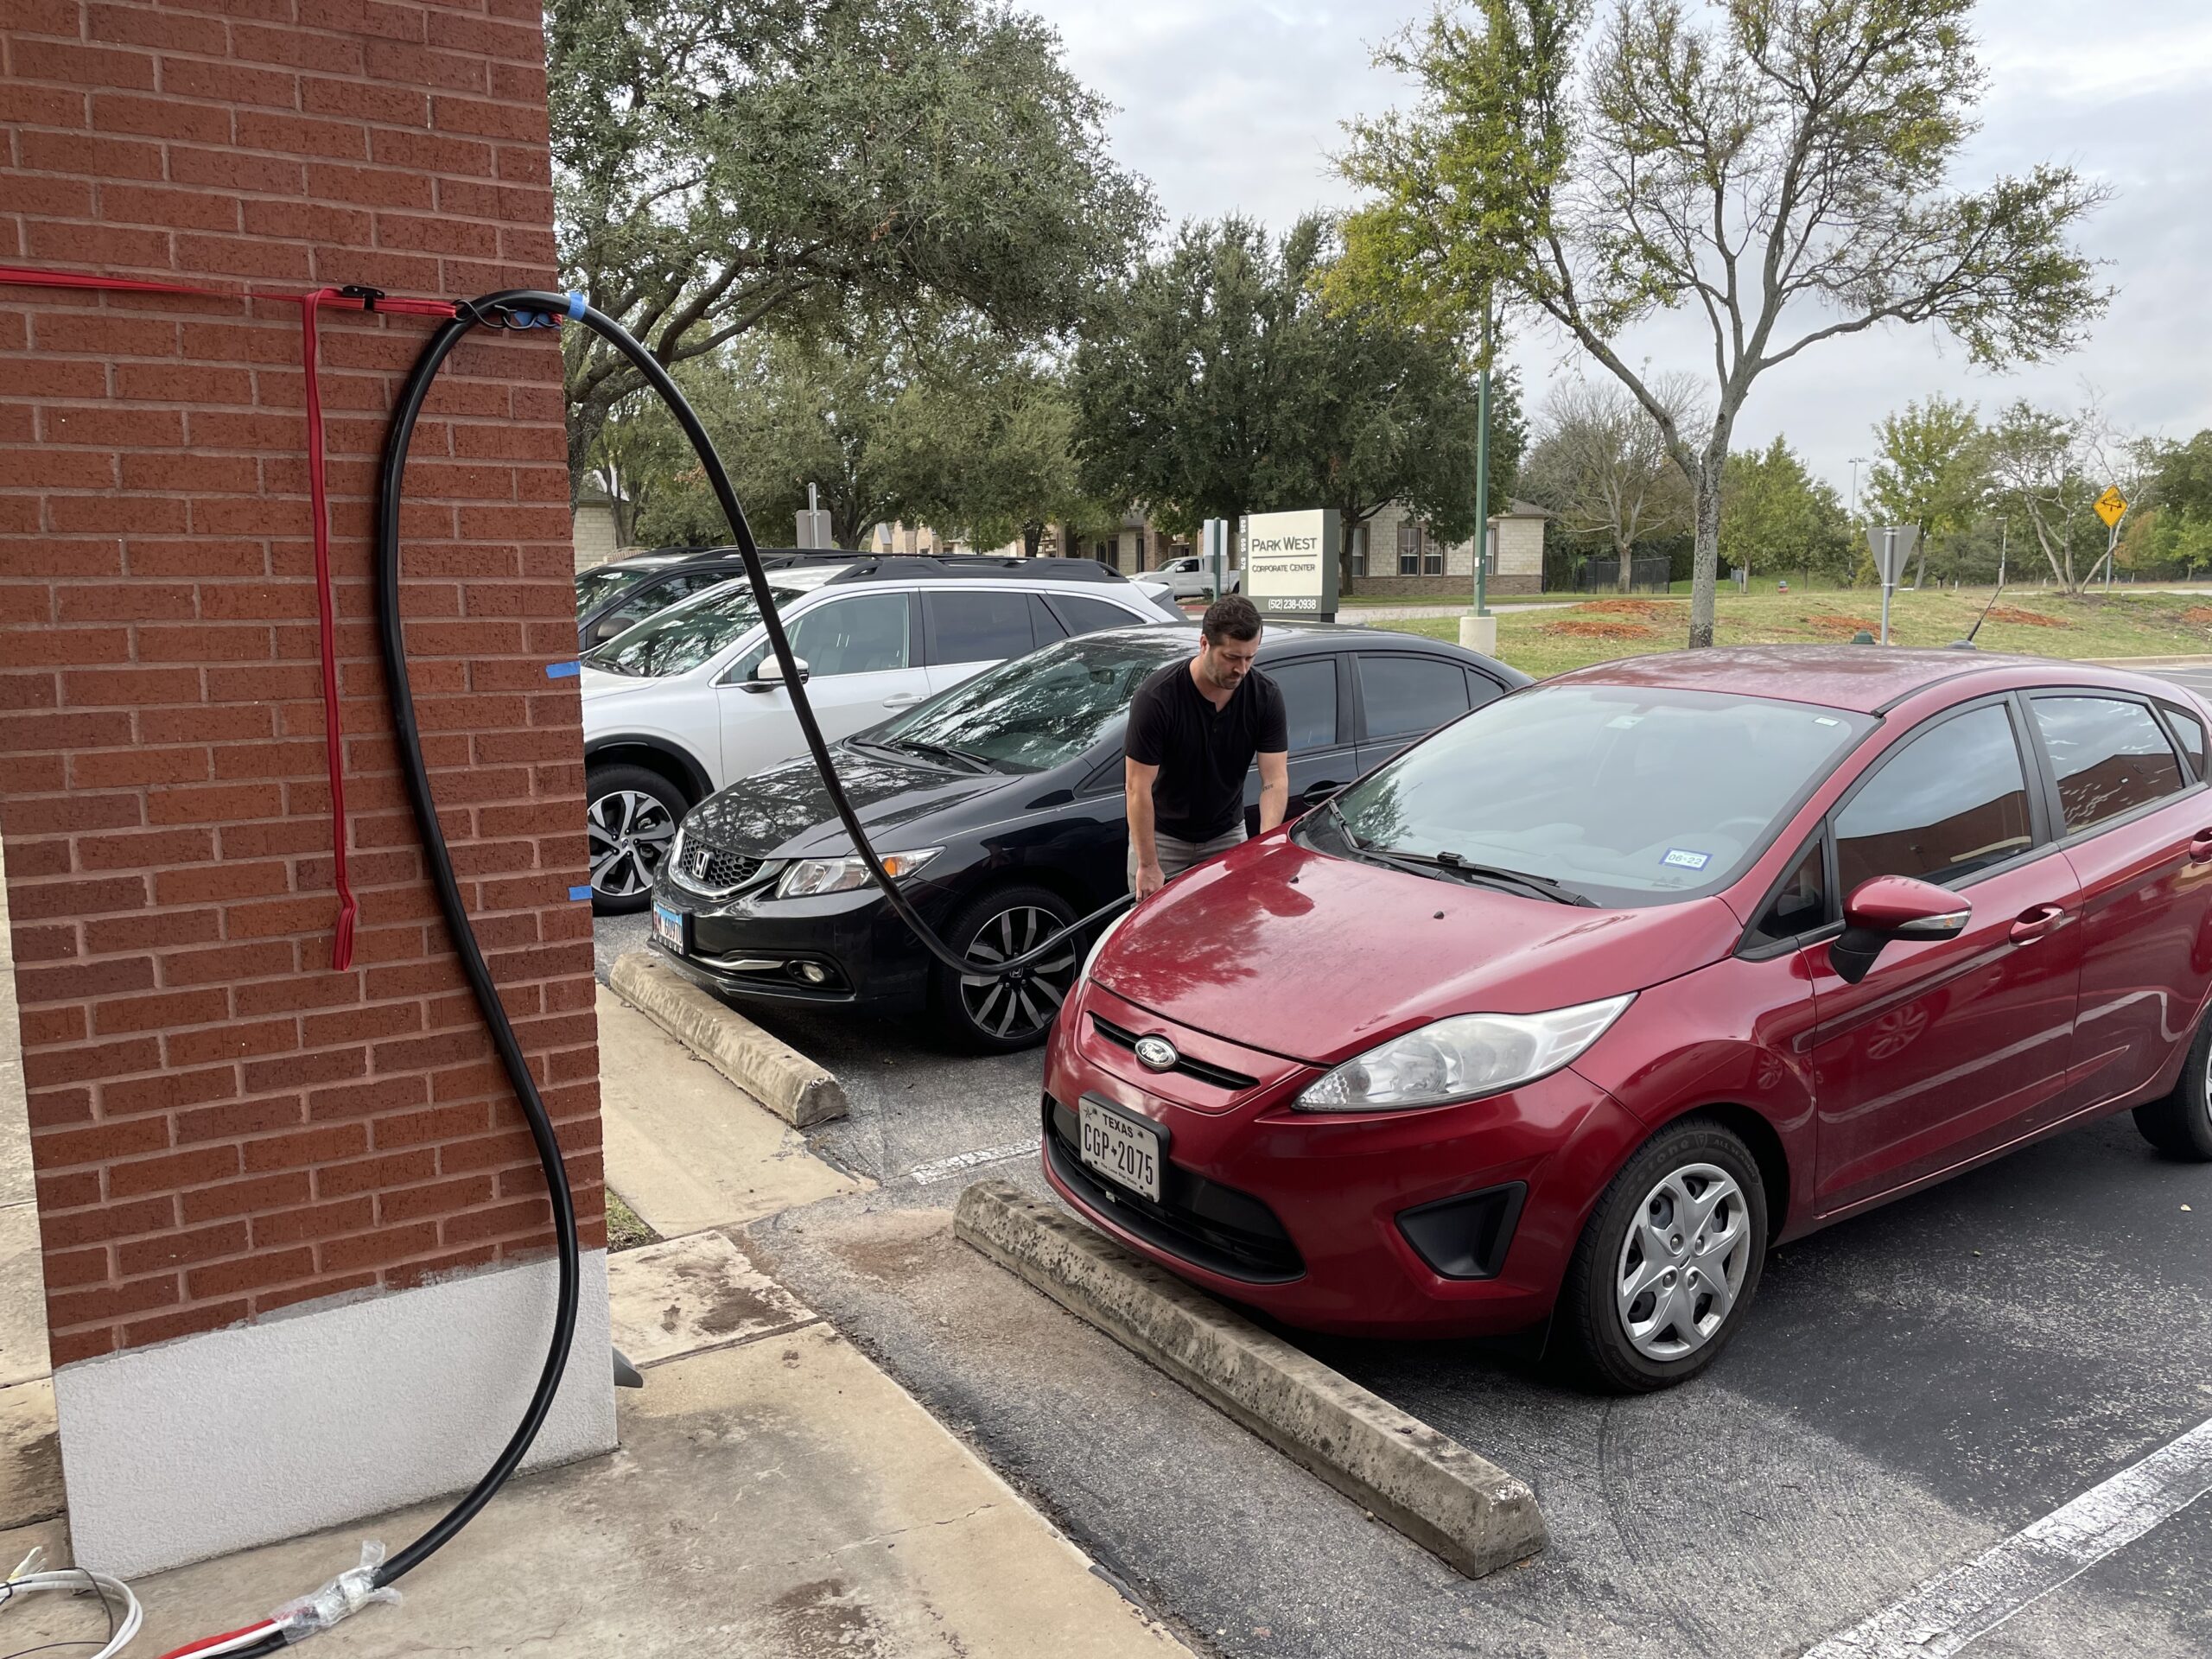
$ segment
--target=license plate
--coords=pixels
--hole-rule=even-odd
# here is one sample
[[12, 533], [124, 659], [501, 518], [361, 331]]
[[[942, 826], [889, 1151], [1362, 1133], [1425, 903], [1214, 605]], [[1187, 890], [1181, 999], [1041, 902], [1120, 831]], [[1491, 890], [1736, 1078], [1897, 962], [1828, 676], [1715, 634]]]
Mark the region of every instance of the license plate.
[[683, 913], [657, 903], [652, 907], [652, 931], [654, 938], [678, 955], [685, 954], [684, 918]]
[[1136, 1121], [1086, 1100], [1079, 1102], [1080, 1156], [1086, 1165], [1116, 1183], [1157, 1202], [1160, 1199], [1160, 1141], [1157, 1131]]

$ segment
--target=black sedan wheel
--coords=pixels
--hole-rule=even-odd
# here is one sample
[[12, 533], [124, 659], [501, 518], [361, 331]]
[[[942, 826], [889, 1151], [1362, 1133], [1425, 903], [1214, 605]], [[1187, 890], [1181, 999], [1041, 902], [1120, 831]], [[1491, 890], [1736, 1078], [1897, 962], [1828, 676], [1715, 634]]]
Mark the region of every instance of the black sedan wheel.
[[[1083, 941], [1071, 938], [1015, 977], [1004, 979], [988, 974], [957, 976], [941, 966], [935, 970], [938, 1004], [953, 1037], [964, 1047], [997, 1052], [1014, 1052], [1041, 1043], [1074, 981], [1081, 961]], [[1007, 960], [1025, 955], [1074, 919], [1074, 912], [1056, 894], [1038, 887], [1014, 887], [988, 893], [963, 912], [945, 936], [947, 943], [970, 960], [983, 963]]]
[[664, 777], [638, 766], [614, 766], [592, 771], [587, 778], [587, 829], [594, 911], [601, 914], [631, 913], [643, 910], [687, 806], [680, 793]]
[[2174, 1088], [2166, 1096], [2135, 1108], [2133, 1116], [2140, 1133], [2156, 1148], [2173, 1159], [2195, 1162], [2212, 1162], [2212, 1016], [2209, 1016], [2200, 1029]]

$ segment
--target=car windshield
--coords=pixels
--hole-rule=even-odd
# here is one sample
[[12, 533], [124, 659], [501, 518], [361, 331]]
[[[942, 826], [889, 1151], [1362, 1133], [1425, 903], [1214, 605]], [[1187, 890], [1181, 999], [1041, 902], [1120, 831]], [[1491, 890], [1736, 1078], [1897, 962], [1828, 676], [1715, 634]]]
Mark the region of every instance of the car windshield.
[[[760, 616], [749, 582], [740, 579], [661, 612], [582, 656], [582, 662], [597, 670], [632, 677], [667, 677], [688, 672], [740, 639], [760, 621]], [[779, 613], [810, 588], [778, 584], [771, 588]]]
[[1600, 684], [1537, 687], [1493, 702], [1439, 733], [1338, 797], [1335, 811], [1315, 816], [1300, 834], [1319, 849], [1351, 856], [1409, 855], [1410, 867], [1446, 880], [1487, 880], [1511, 872], [1554, 887], [1571, 901], [1632, 906], [1714, 891], [1736, 877], [1770, 841], [1784, 810], [1874, 726], [1867, 715], [1765, 698]]
[[1164, 628], [1149, 639], [1092, 635], [1056, 644], [984, 672], [863, 735], [860, 741], [969, 758], [1001, 772], [1033, 772], [1052, 769], [1080, 755], [1120, 726], [1135, 692], [1147, 676], [1192, 652], [1192, 636]]
[[629, 591], [645, 580], [663, 574], [666, 567], [609, 564], [579, 573], [575, 579], [577, 609], [580, 615], [587, 614], [603, 603]]

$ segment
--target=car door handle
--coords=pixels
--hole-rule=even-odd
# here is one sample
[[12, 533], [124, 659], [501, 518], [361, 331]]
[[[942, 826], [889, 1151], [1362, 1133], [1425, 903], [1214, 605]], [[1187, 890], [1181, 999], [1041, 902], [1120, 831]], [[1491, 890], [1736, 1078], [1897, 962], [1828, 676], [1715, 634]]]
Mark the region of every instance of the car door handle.
[[2053, 903], [2033, 907], [2021, 913], [2012, 925], [2009, 936], [2012, 943], [2021, 944], [2032, 943], [2046, 936], [2063, 919], [2064, 908]]
[[2190, 839], [2188, 854], [2190, 862], [2196, 863], [2212, 861], [2212, 828], [2198, 831]]
[[925, 700], [927, 693], [895, 696], [884, 699], [882, 706], [887, 709], [902, 709], [913, 706]]

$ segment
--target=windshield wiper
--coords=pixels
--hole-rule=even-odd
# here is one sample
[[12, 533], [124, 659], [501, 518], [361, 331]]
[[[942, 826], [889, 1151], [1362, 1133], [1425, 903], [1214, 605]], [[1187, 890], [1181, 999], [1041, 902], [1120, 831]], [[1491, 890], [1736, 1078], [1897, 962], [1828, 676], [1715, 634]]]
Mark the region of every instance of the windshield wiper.
[[1586, 907], [1596, 907], [1592, 898], [1546, 877], [1471, 861], [1448, 849], [1432, 855], [1392, 848], [1365, 846], [1361, 849], [1372, 857], [1427, 868], [1440, 869], [1464, 880], [1516, 887], [1555, 902]]
[[928, 756], [944, 758], [976, 773], [988, 772], [995, 770], [985, 757], [948, 746], [902, 737], [887, 741], [886, 747], [917, 753]]

